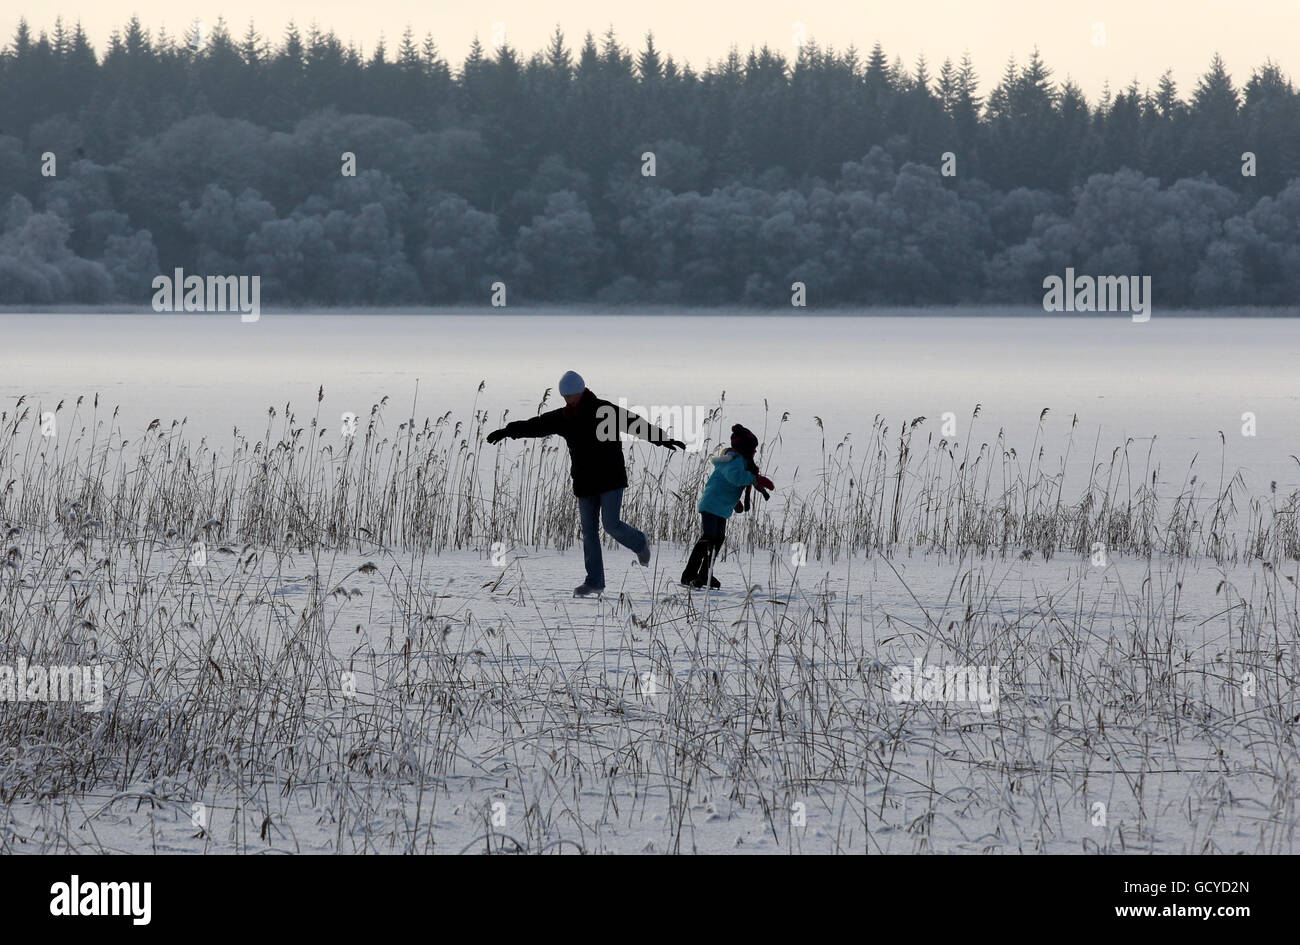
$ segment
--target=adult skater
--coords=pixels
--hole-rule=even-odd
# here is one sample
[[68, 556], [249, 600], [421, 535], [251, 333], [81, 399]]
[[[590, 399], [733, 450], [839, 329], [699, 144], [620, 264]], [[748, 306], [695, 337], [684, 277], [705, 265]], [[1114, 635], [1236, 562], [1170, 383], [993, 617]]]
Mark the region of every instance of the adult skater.
[[621, 499], [628, 483], [619, 433], [624, 432], [670, 449], [685, 449], [685, 443], [674, 439], [649, 421], [595, 395], [575, 371], [567, 371], [559, 381], [559, 389], [566, 406], [526, 420], [515, 421], [488, 434], [487, 443], [498, 444], [502, 439], [560, 435], [565, 439], [570, 453], [573, 490], [578, 502], [583, 538], [586, 580], [574, 590], [575, 597], [603, 592], [605, 581], [598, 518], [608, 534], [635, 553], [642, 567], [650, 563], [650, 541], [645, 534], [621, 520]]

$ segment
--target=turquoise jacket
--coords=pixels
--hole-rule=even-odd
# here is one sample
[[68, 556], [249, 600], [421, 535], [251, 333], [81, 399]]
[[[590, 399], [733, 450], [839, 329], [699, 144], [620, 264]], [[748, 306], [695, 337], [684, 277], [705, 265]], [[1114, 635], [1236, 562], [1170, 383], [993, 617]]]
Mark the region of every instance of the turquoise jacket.
[[745, 488], [755, 482], [757, 476], [747, 470], [744, 458], [733, 450], [728, 449], [711, 458], [714, 469], [704, 488], [697, 511], [707, 512], [725, 519], [730, 517]]

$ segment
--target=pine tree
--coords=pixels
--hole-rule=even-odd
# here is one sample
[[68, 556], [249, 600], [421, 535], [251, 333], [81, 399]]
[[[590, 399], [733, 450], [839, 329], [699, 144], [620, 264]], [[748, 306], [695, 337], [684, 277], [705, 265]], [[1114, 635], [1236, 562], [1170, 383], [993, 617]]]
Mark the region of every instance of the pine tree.
[[546, 51], [546, 64], [552, 75], [563, 80], [566, 85], [572, 75], [573, 67], [572, 56], [565, 43], [565, 38], [561, 28], [557, 23]]
[[940, 70], [937, 85], [937, 94], [946, 115], [953, 117], [957, 98], [958, 82], [956, 70], [950, 57], [945, 57]]
[[880, 43], [875, 43], [869, 56], [864, 76], [864, 88], [868, 104], [878, 112], [884, 114], [894, 91], [885, 53]]
[[412, 29], [409, 22], [403, 32], [397, 55], [397, 63], [402, 72], [408, 76], [421, 74], [423, 69], [419, 50], [415, 43]]
[[1219, 54], [1215, 52], [1208, 72], [1200, 78], [1193, 94], [1189, 114], [1189, 128], [1184, 140], [1184, 165], [1191, 165], [1199, 158], [1203, 164], [1208, 157], [1210, 176], [1222, 183], [1236, 183], [1240, 178], [1240, 149], [1239, 115], [1240, 97]]
[[652, 32], [646, 32], [645, 47], [638, 59], [637, 68], [638, 74], [643, 82], [659, 80], [662, 76], [662, 63], [658, 52], [655, 47]]

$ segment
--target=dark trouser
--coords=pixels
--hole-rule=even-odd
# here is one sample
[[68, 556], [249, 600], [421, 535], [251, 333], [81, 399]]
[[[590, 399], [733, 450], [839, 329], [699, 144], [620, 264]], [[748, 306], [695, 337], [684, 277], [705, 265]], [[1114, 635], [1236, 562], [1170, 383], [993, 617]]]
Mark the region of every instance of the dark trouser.
[[616, 540], [631, 550], [640, 553], [646, 546], [648, 540], [645, 534], [621, 520], [621, 500], [624, 490], [620, 488], [593, 495], [578, 498], [583, 539], [587, 586], [597, 589], [605, 588], [605, 580], [598, 519], [603, 520], [605, 531]]
[[682, 583], [703, 585], [709, 581], [714, 561], [724, 542], [726, 519], [708, 512], [701, 512], [701, 523], [702, 537], [697, 542], [693, 549], [681, 578]]

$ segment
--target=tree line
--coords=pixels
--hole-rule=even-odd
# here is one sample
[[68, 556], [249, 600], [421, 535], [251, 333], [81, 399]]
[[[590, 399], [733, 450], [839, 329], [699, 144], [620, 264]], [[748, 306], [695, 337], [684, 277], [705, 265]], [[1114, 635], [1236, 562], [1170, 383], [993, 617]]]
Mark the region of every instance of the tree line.
[[266, 304], [417, 304], [486, 301], [493, 282], [507, 283], [511, 300], [788, 305], [793, 281], [806, 284], [808, 304], [1038, 302], [1044, 277], [1065, 271], [1151, 275], [1156, 305], [1294, 304], [1300, 281], [1300, 95], [1278, 65], [1267, 61], [1239, 88], [1216, 55], [1185, 98], [1167, 71], [1153, 91], [1134, 84], [1090, 102], [1070, 79], [1058, 80], [1035, 50], [1023, 64], [1011, 60], [985, 96], [971, 59], [905, 65], [877, 45], [865, 56], [808, 42], [789, 57], [770, 48], [730, 53], [698, 71], [658, 49], [651, 34], [632, 52], [610, 31], [572, 49], [558, 28], [547, 47], [526, 57], [507, 43], [488, 51], [477, 40], [454, 70], [432, 40], [406, 32], [393, 50], [380, 43], [367, 55], [316, 28], [268, 42], [252, 25], [238, 39], [220, 22], [207, 35], [155, 36], [133, 17], [99, 55], [79, 26], [34, 35], [24, 21], [0, 55], [0, 303], [149, 302], [152, 276], [164, 272], [259, 274]]

